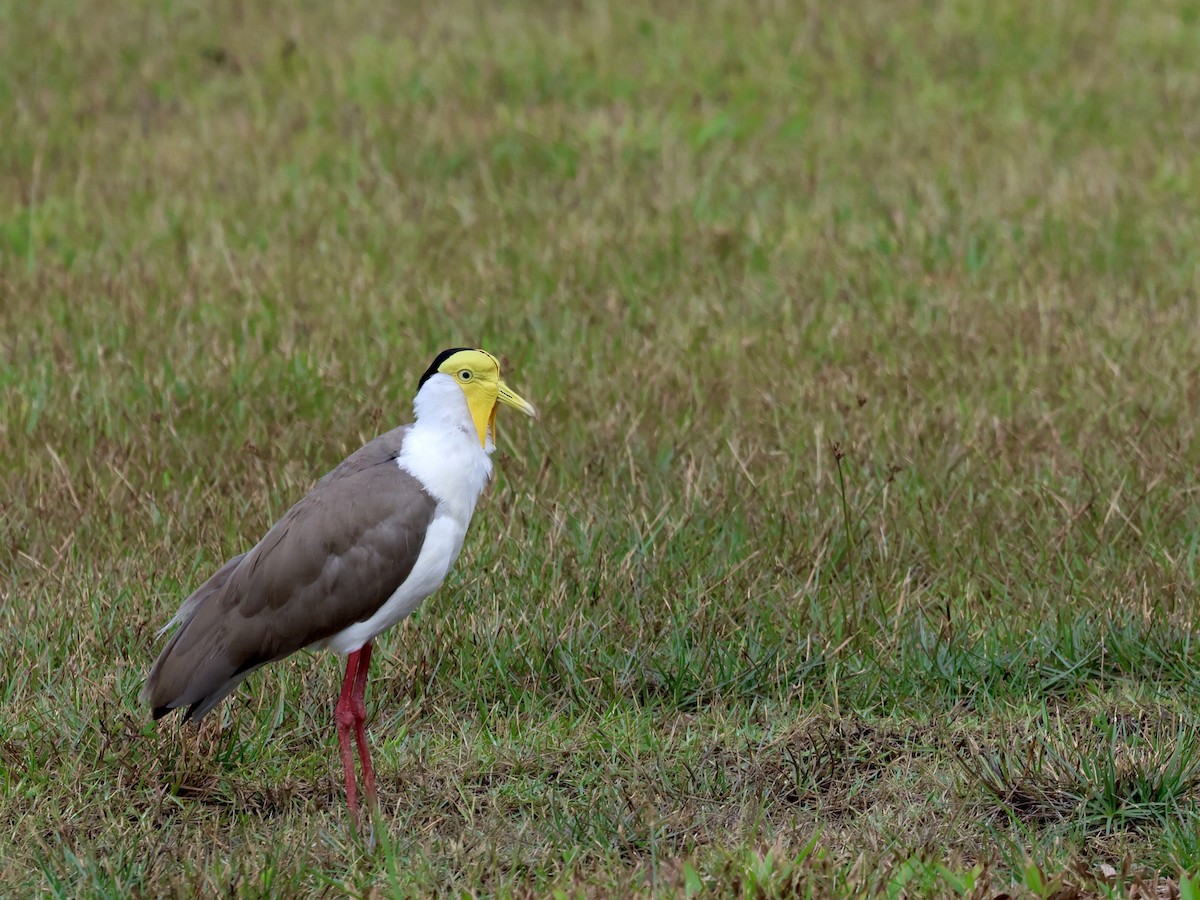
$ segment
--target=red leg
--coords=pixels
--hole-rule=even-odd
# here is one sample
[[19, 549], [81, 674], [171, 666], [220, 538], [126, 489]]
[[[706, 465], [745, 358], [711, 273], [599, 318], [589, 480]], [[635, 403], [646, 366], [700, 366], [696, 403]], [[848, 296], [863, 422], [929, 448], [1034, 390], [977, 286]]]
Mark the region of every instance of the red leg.
[[359, 650], [360, 656], [351, 701], [354, 717], [356, 743], [363, 775], [365, 792], [371, 807], [378, 808], [378, 800], [374, 772], [370, 757], [365, 730], [365, 723], [367, 715], [364, 698], [370, 660], [372, 652], [372, 645], [369, 641]]
[[350, 745], [350, 730], [356, 727], [353, 694], [360, 662], [360, 651], [355, 651], [347, 656], [345, 675], [341, 692], [335, 711], [335, 718], [345, 779], [346, 798], [351, 817], [352, 829], [357, 830], [360, 818], [353, 759], [353, 752]]

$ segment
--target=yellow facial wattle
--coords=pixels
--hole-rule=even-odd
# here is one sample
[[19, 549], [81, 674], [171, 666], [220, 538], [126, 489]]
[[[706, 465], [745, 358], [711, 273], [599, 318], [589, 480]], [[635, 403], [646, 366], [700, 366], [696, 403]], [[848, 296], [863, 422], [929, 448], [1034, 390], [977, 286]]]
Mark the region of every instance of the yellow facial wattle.
[[496, 412], [501, 403], [520, 410], [530, 416], [537, 417], [534, 407], [514, 392], [500, 379], [499, 364], [495, 357], [483, 350], [463, 350], [448, 357], [437, 370], [454, 378], [462, 389], [482, 446], [486, 447], [489, 428], [494, 432]]

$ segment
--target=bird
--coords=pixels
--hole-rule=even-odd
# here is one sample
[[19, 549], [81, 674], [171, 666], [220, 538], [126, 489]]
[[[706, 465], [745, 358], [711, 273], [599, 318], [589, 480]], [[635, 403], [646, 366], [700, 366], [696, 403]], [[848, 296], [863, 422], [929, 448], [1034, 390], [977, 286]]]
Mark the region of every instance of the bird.
[[377, 788], [365, 730], [365, 691], [374, 638], [418, 609], [423, 600], [440, 587], [459, 554], [478, 500], [492, 473], [496, 414], [502, 404], [537, 418], [536, 408], [503, 383], [497, 358], [484, 350], [458, 347], [440, 352], [419, 380], [413, 404], [414, 421], [375, 437], [330, 471], [249, 550], [228, 560], [186, 599], [158, 635], [176, 629], [150, 669], [141, 694], [156, 721], [174, 710], [184, 710], [184, 722], [197, 723], [257, 669], [302, 650], [328, 650], [345, 657], [345, 672], [334, 714], [352, 831], [359, 827], [360, 811], [350, 739], [353, 734], [368, 804], [378, 811]]

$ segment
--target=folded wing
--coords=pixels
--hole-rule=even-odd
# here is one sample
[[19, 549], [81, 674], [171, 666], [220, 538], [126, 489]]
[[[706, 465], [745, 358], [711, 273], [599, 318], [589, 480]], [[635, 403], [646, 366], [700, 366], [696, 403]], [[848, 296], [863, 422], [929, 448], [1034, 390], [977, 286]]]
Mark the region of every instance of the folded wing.
[[188, 706], [187, 719], [199, 719], [257, 668], [328, 637], [353, 624], [370, 618], [404, 582], [415, 564], [437, 504], [420, 483], [397, 465], [404, 429], [397, 429], [369, 443], [321, 480], [311, 493], [294, 506], [251, 551], [226, 563], [184, 603], [175, 619], [181, 623], [153, 666], [143, 692], [157, 718], [178, 707]]

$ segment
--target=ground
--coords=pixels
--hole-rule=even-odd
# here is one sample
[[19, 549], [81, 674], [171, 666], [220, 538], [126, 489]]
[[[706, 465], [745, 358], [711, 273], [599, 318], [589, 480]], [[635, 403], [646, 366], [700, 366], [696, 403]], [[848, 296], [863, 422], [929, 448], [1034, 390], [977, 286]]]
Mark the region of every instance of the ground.
[[[1195, 2], [633, 2], [200, 3], [6, 2], [0, 6], [0, 828], [0, 895], [204, 895], [825, 896], [855, 893], [1193, 896], [1200, 851], [1196, 612], [1200, 538], [1200, 5]], [[536, 424], [501, 411], [496, 472], [454, 574], [418, 614], [382, 639], [367, 700], [383, 804], [374, 850], [348, 837], [331, 715], [340, 677], [334, 658], [302, 655], [257, 673], [198, 734], [150, 717], [137, 694], [175, 607], [220, 561], [247, 548], [322, 474], [373, 434], [408, 420], [417, 378], [440, 348], [486, 346], [543, 416]]]

